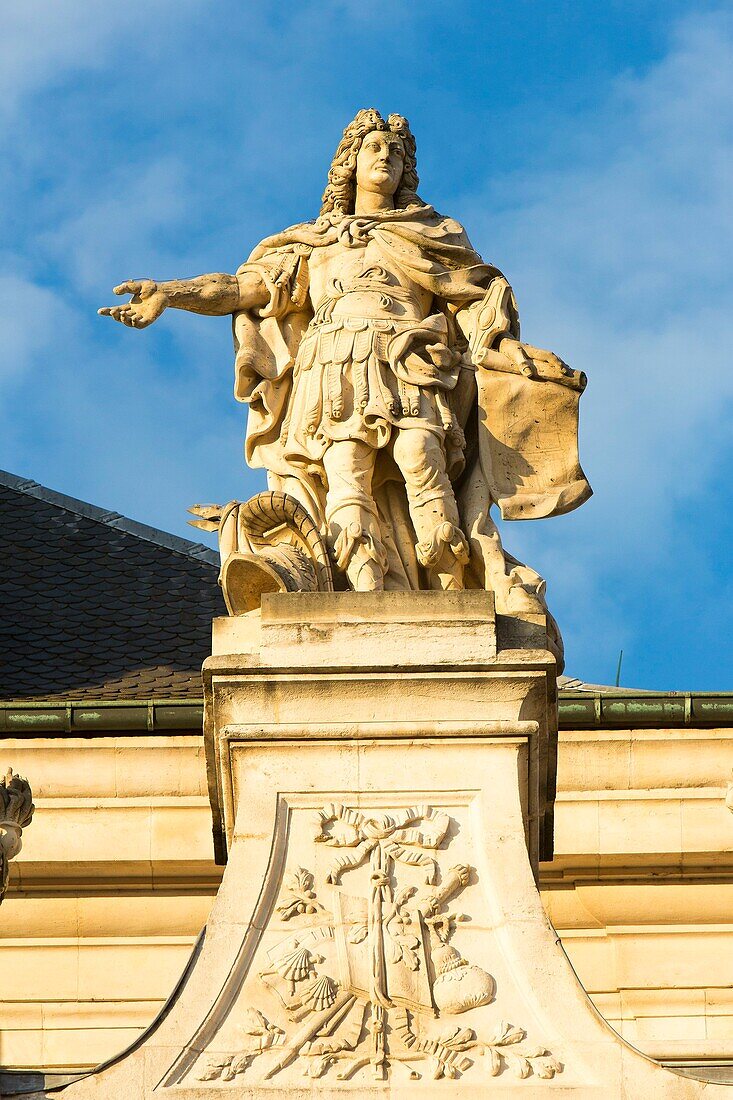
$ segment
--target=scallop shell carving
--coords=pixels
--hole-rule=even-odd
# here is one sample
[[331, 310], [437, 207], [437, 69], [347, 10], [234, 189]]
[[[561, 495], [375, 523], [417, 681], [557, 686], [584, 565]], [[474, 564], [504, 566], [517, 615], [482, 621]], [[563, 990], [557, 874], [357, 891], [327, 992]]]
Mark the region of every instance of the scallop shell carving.
[[311, 1007], [312, 1011], [321, 1011], [331, 1006], [335, 1002], [337, 991], [337, 986], [333, 979], [325, 975], [314, 980], [302, 996], [302, 1003]]
[[313, 968], [313, 957], [310, 951], [303, 947], [299, 947], [282, 956], [276, 964], [276, 970], [284, 979], [294, 982], [302, 981], [309, 976]]

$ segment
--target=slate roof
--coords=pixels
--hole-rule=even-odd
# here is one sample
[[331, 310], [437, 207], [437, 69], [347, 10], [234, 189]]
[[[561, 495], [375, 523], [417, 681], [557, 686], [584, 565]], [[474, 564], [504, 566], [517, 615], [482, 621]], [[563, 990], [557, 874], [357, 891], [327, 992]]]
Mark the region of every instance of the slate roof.
[[590, 684], [571, 676], [561, 675], [558, 679], [558, 688], [565, 693], [571, 692], [581, 695], [616, 695], [621, 696], [651, 694], [657, 694], [649, 689], [632, 689], [628, 687], [597, 684]]
[[[0, 701], [147, 700], [166, 698], [200, 702], [202, 694], [200, 666], [210, 651], [211, 619], [226, 612], [217, 580], [219, 561], [215, 550], [136, 522], [41, 486], [37, 483], [0, 470]], [[566, 693], [624, 694], [628, 689], [589, 684], [561, 675], [558, 686]]]
[[202, 697], [201, 664], [210, 651], [211, 617], [226, 613], [217, 580], [219, 555], [212, 549], [165, 533], [47, 489], [37, 483], [0, 471], [0, 700], [110, 700]]

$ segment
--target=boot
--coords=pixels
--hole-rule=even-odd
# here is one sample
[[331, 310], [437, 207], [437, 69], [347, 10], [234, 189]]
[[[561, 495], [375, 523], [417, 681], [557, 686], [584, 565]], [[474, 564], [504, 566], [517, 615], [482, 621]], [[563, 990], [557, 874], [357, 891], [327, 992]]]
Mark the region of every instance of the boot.
[[353, 591], [382, 591], [384, 587], [384, 578], [388, 564], [385, 550], [380, 541], [370, 531], [365, 531], [361, 523], [353, 519], [336, 536], [333, 549], [337, 567], [345, 573]]
[[416, 551], [418, 561], [426, 568], [431, 589], [449, 591], [462, 590], [464, 586], [463, 581], [464, 566], [469, 562], [469, 549], [465, 538], [457, 526], [447, 520], [438, 524], [428, 539], [417, 544]]

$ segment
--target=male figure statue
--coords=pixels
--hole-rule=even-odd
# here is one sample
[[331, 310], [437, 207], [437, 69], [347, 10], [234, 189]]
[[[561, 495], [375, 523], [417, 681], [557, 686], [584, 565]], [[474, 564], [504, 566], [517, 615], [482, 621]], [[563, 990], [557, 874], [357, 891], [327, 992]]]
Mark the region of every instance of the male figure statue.
[[[345, 131], [333, 160], [318, 220], [297, 225], [263, 241], [235, 275], [214, 274], [183, 281], [122, 283], [114, 293], [133, 295], [129, 303], [98, 311], [134, 328], [145, 328], [169, 306], [207, 315], [234, 315], [236, 397], [250, 405], [246, 449], [248, 463], [267, 469], [269, 486], [297, 498], [321, 528], [337, 573], [355, 590], [481, 587], [495, 590], [500, 611], [542, 600], [543, 583], [536, 573], [505, 555], [488, 509], [496, 501], [513, 518], [534, 518], [570, 510], [591, 492], [577, 462], [577, 399], [585, 381], [552, 354], [520, 342], [517, 313], [511, 288], [497, 269], [481, 261], [459, 223], [438, 213], [418, 196], [415, 141], [404, 117], [362, 109]], [[566, 452], [558, 473], [500, 438], [507, 428], [537, 452], [532, 426], [541, 423], [525, 400], [527, 386], [562, 394], [562, 411], [552, 408], [549, 415], [572, 421], [567, 431], [559, 424], [553, 454]]]

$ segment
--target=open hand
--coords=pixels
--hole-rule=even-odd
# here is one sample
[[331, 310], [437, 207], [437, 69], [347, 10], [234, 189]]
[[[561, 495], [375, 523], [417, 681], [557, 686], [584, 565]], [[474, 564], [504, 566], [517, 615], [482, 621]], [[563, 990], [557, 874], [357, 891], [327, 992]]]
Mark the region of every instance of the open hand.
[[98, 315], [108, 316], [130, 327], [141, 329], [151, 325], [162, 313], [168, 304], [167, 296], [158, 287], [157, 283], [150, 280], [126, 281], [113, 288], [116, 295], [132, 294], [130, 301], [124, 305], [99, 308]]

